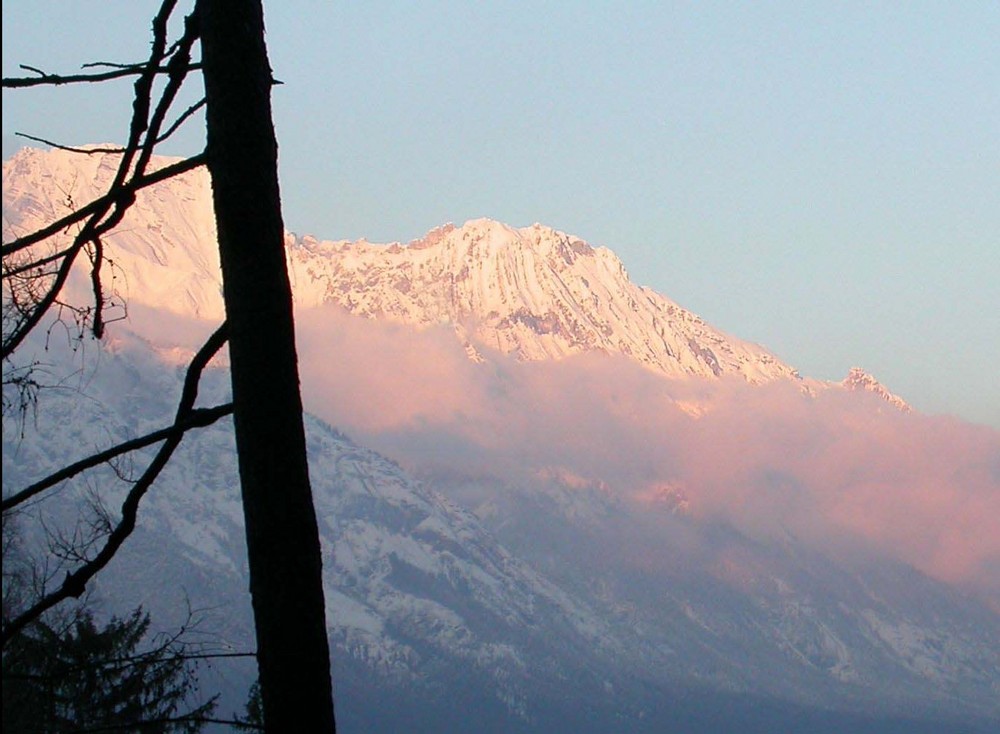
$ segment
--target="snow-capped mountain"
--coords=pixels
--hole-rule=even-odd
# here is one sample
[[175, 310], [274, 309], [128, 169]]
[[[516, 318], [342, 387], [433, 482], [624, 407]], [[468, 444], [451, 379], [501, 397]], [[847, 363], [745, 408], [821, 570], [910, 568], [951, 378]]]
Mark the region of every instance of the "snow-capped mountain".
[[528, 360], [552, 359], [591, 350], [624, 355], [670, 377], [738, 375], [753, 383], [795, 375], [795, 371], [761, 347], [727, 336], [663, 296], [632, 283], [619, 259], [608, 248], [595, 248], [577, 238], [539, 224], [517, 229], [486, 218], [455, 226], [447, 225], [410, 244], [373, 245], [366, 242], [320, 242], [310, 238], [293, 239], [289, 247], [289, 260], [297, 302], [305, 306], [333, 303], [356, 315], [418, 325], [451, 324], [471, 350], [484, 346]]
[[[305, 390], [314, 371], [340, 378], [339, 363], [355, 360], [358, 373], [417, 377], [388, 400], [349, 381], [328, 403], [356, 402], [383, 418], [401, 402], [414, 405], [369, 432], [400, 465], [311, 416], [307, 418], [310, 468], [324, 555], [324, 575], [341, 729], [350, 731], [645, 732], [994, 732], [1000, 717], [1000, 616], [988, 605], [996, 598], [997, 436], [878, 407], [899, 400], [862, 371], [835, 386], [804, 379], [764, 349], [725, 335], [670, 301], [631, 282], [613, 253], [540, 225], [517, 230], [487, 219], [442, 228], [409, 245], [330, 242], [288, 235], [285, 242], [298, 313], [325, 328], [300, 341]], [[37, 421], [4, 424], [4, 495], [70, 459], [169, 423], [188, 343], [176, 334], [223, 317], [207, 175], [202, 170], [142, 193], [119, 231], [107, 239], [118, 292], [153, 324], [115, 323], [109, 343], [59, 355], [40, 338], [32, 346], [61, 389], [41, 391]], [[253, 647], [232, 426], [222, 423], [192, 434], [144, 504], [139, 531], [97, 586], [96, 598], [109, 606], [145, 603], [166, 626], [185, 603], [209, 611], [206, 624], [221, 643], [239, 651]], [[32, 230], [100, 192], [115, 157], [26, 150], [4, 165], [4, 239]], [[55, 490], [20, 519], [25, 538], [43, 543], [60, 525], [71, 538], [77, 518], [99, 494], [113, 511], [121, 490], [107, 489], [131, 467], [123, 463]], [[416, 358], [393, 362], [386, 349], [428, 332], [447, 337], [448, 349], [403, 352]], [[221, 366], [206, 377], [204, 405], [227, 399], [226, 374]], [[395, 327], [369, 353], [336, 351], [387, 325]], [[244, 668], [227, 676], [238, 707], [252, 673]]]
[[[110, 278], [106, 278], [106, 288], [128, 304], [137, 303], [208, 319], [220, 319], [224, 313], [218, 250], [209, 245], [216, 240], [209, 176], [203, 169], [171, 179], [167, 185], [140, 190], [124, 222], [107, 239]], [[116, 173], [120, 156], [108, 153], [83, 154], [60, 150], [45, 151], [26, 147], [3, 165], [3, 241], [7, 242], [57, 220], [103, 195]], [[75, 296], [82, 297], [90, 291], [85, 277], [69, 282]], [[177, 159], [154, 157], [150, 167], [153, 171], [169, 164]], [[74, 226], [54, 240], [65, 243], [79, 228]]]
[[[472, 359], [482, 359], [482, 350], [495, 350], [525, 360], [545, 360], [594, 351], [623, 356], [671, 378], [738, 376], [754, 385], [776, 379], [800, 379], [798, 372], [761, 346], [727, 335], [666, 297], [632, 282], [615, 253], [538, 223], [518, 229], [486, 218], [456, 226], [449, 223], [406, 245], [323, 240], [286, 234], [287, 260], [297, 309], [333, 305], [359, 316], [421, 327], [450, 324]], [[202, 168], [137, 193], [137, 203], [106, 243], [117, 304], [138, 304], [204, 319], [222, 319], [224, 309], [209, 176]], [[109, 153], [82, 154], [67, 151], [24, 148], [3, 166], [4, 239], [9, 240], [64, 216], [72, 207], [98, 197], [114, 176], [119, 156]], [[842, 384], [809, 379], [802, 384], [807, 391], [859, 386], [853, 371]], [[83, 272], [69, 287], [77, 297], [85, 298], [90, 286]], [[874, 391], [896, 407], [908, 408], [902, 399], [883, 389]], [[176, 160], [156, 156], [151, 167], [157, 169]]]
[[[458, 227], [447, 225], [408, 245], [318, 241], [310, 237], [288, 237], [288, 260], [295, 301], [301, 309], [332, 303], [360, 316], [392, 320], [420, 327], [440, 323], [452, 325], [473, 356], [482, 346], [529, 360], [552, 359], [587, 351], [621, 354], [671, 377], [739, 375], [751, 383], [796, 376], [796, 371], [759, 346], [726, 335], [663, 296], [631, 282], [620, 260], [609, 250], [538, 224], [520, 230], [483, 218]], [[114, 284], [125, 300], [207, 318], [219, 318], [223, 311], [208, 175], [201, 169], [139, 193], [138, 202], [107, 246], [121, 280]], [[117, 155], [24, 149], [4, 166], [5, 238], [58, 218], [74, 204], [95, 199], [114, 173]]]

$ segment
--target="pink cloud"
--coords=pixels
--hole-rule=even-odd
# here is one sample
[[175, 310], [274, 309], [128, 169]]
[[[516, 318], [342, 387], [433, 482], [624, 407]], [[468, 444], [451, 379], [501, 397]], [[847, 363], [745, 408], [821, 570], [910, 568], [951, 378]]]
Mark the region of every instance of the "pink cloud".
[[[872, 395], [830, 390], [811, 398], [791, 381], [751, 387], [740, 381], [670, 382], [624, 359], [599, 354], [581, 355], [556, 362], [522, 363], [480, 347], [485, 363], [471, 362], [449, 325], [421, 330], [349, 316], [331, 307], [297, 314], [300, 367], [306, 409], [414, 469], [436, 468], [532, 483], [542, 477], [571, 477], [566, 486], [600, 485], [637, 508], [636, 522], [655, 523], [670, 513], [649, 512], [658, 504], [673, 507], [680, 502], [695, 519], [727, 522], [753, 537], [792, 537], [839, 558], [874, 553], [905, 562], [937, 578], [979, 590], [1000, 605], [1000, 432], [949, 418], [899, 413]], [[158, 341], [198, 342], [208, 330], [204, 324], [175, 319], [159, 326]], [[697, 404], [704, 412], [697, 419], [687, 412]]]
[[[687, 383], [667, 381], [625, 360], [594, 354], [541, 363], [521, 363], [486, 350], [487, 363], [472, 363], [447, 325], [421, 331], [347, 316], [330, 308], [299, 314], [300, 359], [307, 408], [413, 468], [433, 466], [529, 479], [550, 468], [606, 485], [621, 496], [646, 506], [664, 486], [681, 494], [694, 517], [723, 520], [752, 535], [790, 534], [829, 553], [862, 547], [908, 563], [937, 578], [979, 588], [1000, 596], [1000, 432], [946, 418], [899, 413], [871, 395], [831, 390], [809, 398], [793, 382], [751, 387], [737, 381]], [[694, 419], [678, 404], [707, 406], [705, 414]]]

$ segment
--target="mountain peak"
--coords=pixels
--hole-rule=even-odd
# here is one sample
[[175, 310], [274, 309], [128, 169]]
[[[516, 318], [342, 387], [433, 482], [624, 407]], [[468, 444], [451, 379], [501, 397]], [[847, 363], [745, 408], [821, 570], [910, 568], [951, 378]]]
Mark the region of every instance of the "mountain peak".
[[890, 391], [871, 374], [862, 368], [858, 367], [852, 367], [847, 376], [841, 383], [844, 388], [849, 391], [861, 391], [870, 392], [878, 396], [886, 402], [903, 412], [911, 412], [912, 408], [901, 398]]
[[558, 359], [588, 351], [622, 355], [670, 377], [721, 377], [735, 374], [752, 383], [798, 375], [761, 347], [725, 335], [667, 298], [632, 283], [622, 263], [609, 249], [592, 247], [579, 238], [538, 223], [520, 229], [485, 217], [458, 226], [443, 225], [405, 247], [398, 244], [377, 245], [366, 242], [318, 243], [306, 237], [289, 248], [289, 262], [296, 301], [301, 308], [333, 303], [356, 315], [422, 327], [450, 323], [470, 353], [481, 353], [483, 348], [507, 353], [526, 361]]
[[[665, 297], [631, 282], [622, 262], [611, 251], [539, 223], [519, 228], [486, 217], [438, 227], [408, 245], [321, 241], [312, 237], [286, 237], [287, 259], [297, 308], [334, 304], [357, 316], [392, 320], [419, 328], [450, 323], [469, 354], [497, 351], [528, 361], [558, 359], [590, 351], [623, 356], [671, 378], [738, 376], [752, 384], [799, 375], [762, 347], [729, 336]], [[204, 318], [220, 318], [224, 312], [209, 179], [202, 169], [142, 191], [117, 232], [107, 239], [108, 254], [124, 277], [116, 284], [124, 301]], [[97, 198], [115, 173], [117, 155], [30, 150], [4, 164], [5, 239], [10, 231], [29, 231], [59, 218], [68, 208]]]
[[[409, 247], [423, 249], [439, 243], [455, 232], [454, 243], [466, 249], [472, 249], [493, 255], [513, 249], [526, 248], [541, 255], [555, 254], [569, 265], [578, 256], [587, 256], [595, 254], [595, 249], [580, 239], [546, 225], [537, 222], [527, 227], [515, 227], [491, 218], [479, 218], [467, 221], [459, 227], [449, 224], [432, 229], [427, 235], [410, 243]], [[615, 255], [608, 250], [601, 249], [617, 266], [622, 266]]]
[[519, 230], [492, 218], [484, 217], [467, 220], [459, 230], [473, 234], [481, 233], [490, 235], [495, 234], [502, 238], [506, 235], [517, 235]]

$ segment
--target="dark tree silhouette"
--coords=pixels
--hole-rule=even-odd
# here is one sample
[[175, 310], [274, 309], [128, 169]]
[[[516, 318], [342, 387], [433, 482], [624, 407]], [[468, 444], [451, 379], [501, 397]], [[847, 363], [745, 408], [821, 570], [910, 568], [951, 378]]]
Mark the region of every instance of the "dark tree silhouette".
[[[204, 164], [211, 175], [222, 266], [227, 321], [204, 345], [190, 365], [173, 422], [162, 429], [84, 458], [67, 457], [65, 469], [3, 498], [4, 517], [29, 501], [36, 502], [62, 480], [141, 447], [159, 444], [159, 448], [128, 492], [118, 521], [109, 521], [73, 555], [78, 562], [59, 584], [49, 585], [17, 614], [3, 620], [3, 648], [60, 603], [83, 594], [89, 581], [118, 553], [136, 525], [140, 503], [188, 431], [233, 413], [245, 517], [264, 721], [268, 731], [334, 731], [334, 722], [318, 534], [307, 468], [290, 293], [283, 248], [283, 231], [277, 176], [277, 150], [270, 109], [271, 72], [266, 55], [261, 0], [197, 0], [179, 38], [169, 43], [168, 24], [177, 0], [163, 0], [153, 19], [151, 53], [143, 64], [88, 64], [105, 69], [61, 76], [23, 66], [32, 76], [3, 80], [3, 88], [99, 82], [135, 76], [132, 117], [116, 175], [106, 194], [40, 229], [3, 243], [4, 302], [2, 343], [4, 411], [26, 411], [41, 388], [32, 364], [18, 363], [17, 351], [30, 333], [48, 320], [69, 319], [81, 339], [86, 330], [98, 339], [104, 336], [109, 308], [122, 306], [104, 286], [107, 263], [103, 239], [120, 224], [139, 190]], [[164, 169], [150, 170], [154, 149], [203, 107], [206, 115], [207, 151]], [[194, 408], [201, 371], [228, 339], [234, 402], [211, 408]], [[62, 295], [71, 271], [79, 266], [88, 269], [93, 299], [89, 305], [69, 303]], [[205, 98], [178, 114], [171, 111], [187, 76], [200, 69], [204, 76]], [[202, 62], [191, 60], [200, 43]], [[77, 232], [66, 240], [63, 233], [72, 226]]]
[[242, 0], [205, 0], [200, 4], [208, 141], [208, 165], [212, 178], [229, 334], [234, 413], [260, 670], [260, 684], [266, 726], [275, 731], [333, 731], [334, 724], [318, 534], [309, 481], [293, 326], [291, 293], [286, 269], [277, 170], [277, 150], [270, 109], [271, 72], [265, 46], [261, 3]]
[[215, 698], [185, 711], [189, 699], [197, 688], [197, 681], [180, 635], [148, 645], [150, 617], [139, 608], [124, 618], [112, 617], [106, 625], [100, 627], [86, 609], [81, 611], [67, 623], [59, 626], [37, 620], [3, 652], [3, 729], [5, 733], [139, 730], [153, 732], [199, 732], [209, 721], [215, 707]]

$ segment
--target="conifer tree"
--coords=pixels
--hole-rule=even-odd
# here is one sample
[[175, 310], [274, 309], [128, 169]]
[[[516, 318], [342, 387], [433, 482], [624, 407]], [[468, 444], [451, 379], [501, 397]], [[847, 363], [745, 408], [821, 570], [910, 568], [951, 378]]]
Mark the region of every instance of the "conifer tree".
[[84, 730], [198, 733], [216, 706], [214, 698], [185, 710], [197, 691], [197, 677], [177, 637], [149, 647], [150, 616], [140, 608], [123, 618], [112, 617], [106, 625], [98, 625], [89, 609], [81, 608], [69, 623], [59, 627], [42, 620], [33, 623], [3, 651], [3, 731], [8, 734], [19, 732], [67, 732]]

